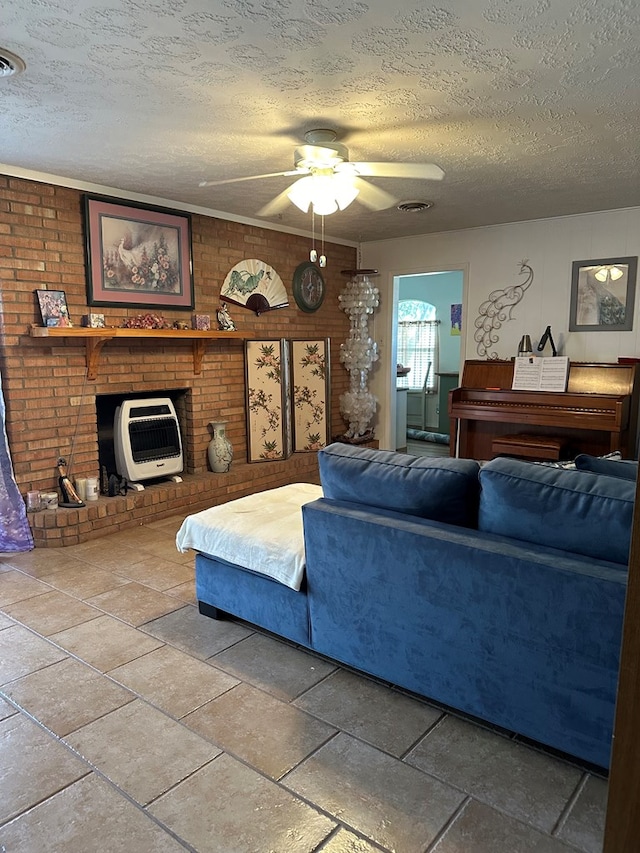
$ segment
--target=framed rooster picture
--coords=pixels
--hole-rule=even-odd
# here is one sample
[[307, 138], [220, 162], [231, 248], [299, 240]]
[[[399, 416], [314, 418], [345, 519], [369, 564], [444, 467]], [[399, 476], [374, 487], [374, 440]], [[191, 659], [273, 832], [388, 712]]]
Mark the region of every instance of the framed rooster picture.
[[83, 195], [88, 306], [194, 309], [191, 242], [191, 216], [186, 213], [105, 197], [85, 194]]

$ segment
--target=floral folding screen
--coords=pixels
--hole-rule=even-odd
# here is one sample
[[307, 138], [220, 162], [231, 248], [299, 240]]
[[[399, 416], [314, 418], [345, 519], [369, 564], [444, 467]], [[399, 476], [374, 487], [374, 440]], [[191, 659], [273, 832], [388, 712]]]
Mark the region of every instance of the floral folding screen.
[[296, 341], [279, 340], [250, 340], [245, 343], [246, 366], [248, 454], [248, 462], [270, 461], [288, 458], [292, 452], [312, 452], [324, 447], [329, 442], [329, 339]]
[[330, 439], [329, 432], [330, 428], [328, 407], [329, 395], [329, 339], [291, 341], [291, 365], [293, 400], [293, 448], [295, 452], [304, 452], [317, 451], [326, 445]]
[[291, 452], [291, 429], [290, 406], [288, 397], [289, 373], [289, 351], [286, 339], [278, 340], [248, 340], [245, 345], [247, 381], [248, 461], [269, 461], [287, 458]]

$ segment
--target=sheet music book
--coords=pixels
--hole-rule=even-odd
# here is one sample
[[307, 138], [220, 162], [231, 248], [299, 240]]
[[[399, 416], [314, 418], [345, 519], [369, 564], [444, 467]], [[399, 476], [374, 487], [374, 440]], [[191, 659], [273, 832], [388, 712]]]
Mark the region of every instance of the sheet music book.
[[552, 357], [545, 357], [528, 356], [515, 358], [512, 390], [522, 390], [560, 392], [566, 391], [569, 371], [569, 358], [560, 356]]

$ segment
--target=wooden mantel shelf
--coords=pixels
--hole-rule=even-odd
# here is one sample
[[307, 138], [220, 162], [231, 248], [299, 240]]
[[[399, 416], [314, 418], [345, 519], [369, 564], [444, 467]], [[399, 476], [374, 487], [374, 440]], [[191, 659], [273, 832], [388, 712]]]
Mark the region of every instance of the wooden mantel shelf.
[[87, 377], [91, 381], [97, 379], [100, 354], [104, 345], [111, 340], [125, 338], [178, 341], [179, 340], [190, 340], [192, 344], [194, 367], [194, 374], [201, 374], [203, 357], [208, 343], [213, 341], [232, 340], [244, 340], [252, 337], [252, 332], [235, 330], [229, 331], [211, 331], [164, 329], [143, 329], [112, 327], [107, 328], [45, 327], [33, 325], [30, 329], [30, 335], [37, 338], [52, 337], [78, 338], [84, 340], [86, 349]]

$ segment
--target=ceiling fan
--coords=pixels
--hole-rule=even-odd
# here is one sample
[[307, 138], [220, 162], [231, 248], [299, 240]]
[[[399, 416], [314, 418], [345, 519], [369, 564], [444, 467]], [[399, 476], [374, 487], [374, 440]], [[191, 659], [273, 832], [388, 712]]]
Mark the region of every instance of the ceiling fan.
[[284, 176], [289, 177], [297, 176], [298, 180], [265, 205], [256, 215], [267, 217], [280, 212], [291, 201], [306, 213], [311, 205], [314, 213], [325, 215], [344, 209], [357, 197], [362, 204], [373, 210], [381, 210], [392, 206], [398, 202], [391, 194], [364, 180], [363, 177], [402, 178], [440, 180], [445, 176], [443, 170], [436, 164], [379, 162], [350, 162], [348, 147], [336, 141], [337, 133], [329, 129], [315, 129], [304, 134], [305, 144], [296, 147], [294, 153], [294, 169], [280, 172], [214, 181], [201, 181], [199, 187], [214, 186], [238, 182]]

